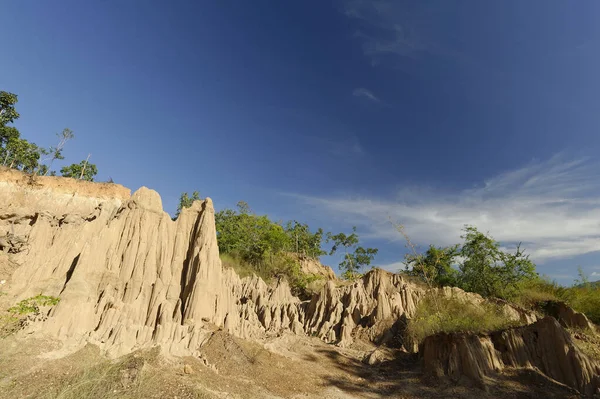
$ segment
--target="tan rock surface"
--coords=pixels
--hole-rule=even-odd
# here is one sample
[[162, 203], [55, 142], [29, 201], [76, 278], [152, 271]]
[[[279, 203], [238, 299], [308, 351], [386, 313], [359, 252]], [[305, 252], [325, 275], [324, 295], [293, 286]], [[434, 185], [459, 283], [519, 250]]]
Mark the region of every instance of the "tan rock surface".
[[569, 333], [552, 317], [547, 317], [530, 325], [501, 331], [487, 335], [477, 335], [461, 333], [447, 334], [440, 334], [426, 338], [423, 344], [423, 355], [424, 373], [437, 377], [446, 376], [456, 381], [466, 378], [477, 383], [484, 384], [488, 378], [492, 378], [507, 367], [535, 369], [554, 380], [576, 389], [583, 394], [589, 396], [600, 392], [600, 365], [582, 353], [574, 343]]
[[591, 323], [585, 314], [576, 311], [562, 302], [552, 301], [544, 306], [544, 311], [556, 318], [563, 327], [570, 328], [574, 328], [591, 330], [593, 333], [597, 330], [593, 323]]
[[[315, 335], [327, 342], [349, 345], [358, 330], [371, 339], [379, 337], [401, 316], [411, 315], [422, 292], [397, 275], [378, 270], [351, 284], [338, 286], [331, 279], [311, 301], [303, 302], [293, 295], [286, 281], [280, 280], [270, 287], [257, 277], [241, 279], [231, 270], [224, 270], [219, 259], [212, 200], [208, 199], [184, 210], [175, 222], [163, 211], [160, 196], [155, 191], [142, 187], [129, 198], [127, 189], [60, 178], [39, 178], [39, 185], [30, 185], [25, 175], [12, 171], [4, 171], [1, 227], [12, 231], [24, 244], [9, 254], [11, 264], [3, 262], [2, 273], [6, 274], [8, 299], [13, 302], [42, 293], [60, 298], [60, 302], [51, 312], [47, 321], [30, 327], [58, 337], [78, 347], [87, 342], [95, 343], [115, 356], [135, 349], [159, 344], [176, 354], [193, 354], [206, 337], [206, 326], [216, 326], [242, 338], [259, 338], [284, 332]], [[313, 263], [309, 268], [330, 278], [334, 277], [332, 270]]]
[[[212, 201], [208, 198], [183, 210], [175, 222], [163, 211], [161, 198], [155, 191], [142, 187], [130, 197], [129, 190], [117, 185], [81, 182], [71, 179], [40, 177], [33, 182], [19, 172], [0, 169], [0, 258], [1, 306], [40, 294], [56, 296], [61, 302], [26, 328], [25, 334], [44, 335], [60, 339], [68, 353], [81, 348], [87, 343], [96, 344], [109, 355], [116, 356], [159, 345], [167, 352], [176, 355], [201, 355], [202, 347], [218, 329], [246, 339], [263, 340], [285, 335], [297, 337], [314, 336], [325, 342], [338, 344], [340, 350], [358, 350], [349, 347], [361, 340], [402, 347], [402, 326], [415, 313], [417, 304], [428, 292], [399, 275], [376, 269], [354, 282], [339, 282], [325, 268], [326, 284], [306, 302], [292, 295], [288, 283], [283, 279], [269, 285], [257, 277], [240, 278], [232, 269], [224, 269], [219, 258]], [[450, 335], [427, 338], [423, 353], [425, 369], [430, 375], [448, 375], [455, 381], [464, 378], [481, 381], [508, 367], [535, 367], [548, 376], [586, 393], [599, 388], [598, 365], [579, 352], [560, 325], [545, 319], [530, 326], [485, 336]], [[535, 315], [505, 302], [506, 317], [529, 323], [535, 321]], [[485, 299], [458, 289], [443, 288], [437, 292], [478, 303]], [[385, 363], [384, 351], [369, 349], [366, 364]], [[582, 325], [581, 317], [563, 309], [561, 318], [569, 325]]]
[[308, 257], [302, 256], [297, 256], [303, 273], [316, 275], [321, 276], [329, 280], [334, 280], [337, 278], [334, 272], [331, 267], [321, 264], [319, 260]]

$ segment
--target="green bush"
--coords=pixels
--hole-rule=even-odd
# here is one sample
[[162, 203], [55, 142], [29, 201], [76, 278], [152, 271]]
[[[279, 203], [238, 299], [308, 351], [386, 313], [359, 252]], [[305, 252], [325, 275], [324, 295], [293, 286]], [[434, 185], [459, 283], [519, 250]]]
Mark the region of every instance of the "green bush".
[[561, 296], [564, 301], [577, 311], [584, 313], [593, 323], [600, 324], [600, 287], [586, 286], [580, 287], [575, 286], [565, 289]]
[[486, 297], [493, 297], [512, 300], [519, 295], [520, 286], [527, 282], [538, 278], [535, 265], [518, 245], [515, 252], [508, 252], [501, 250], [500, 243], [488, 235], [480, 232], [474, 226], [465, 226], [462, 246], [440, 247], [431, 246], [424, 254], [419, 254], [402, 227], [398, 226], [398, 230], [407, 240], [412, 252], [405, 256], [406, 272], [423, 280], [430, 286], [456, 286], [466, 291], [474, 292]]
[[57, 304], [61, 300], [58, 298], [50, 296], [45, 296], [40, 294], [38, 295], [21, 301], [16, 305], [7, 310], [14, 315], [38, 314], [40, 309], [38, 308], [45, 306], [53, 306]]
[[40, 294], [40, 295], [23, 300], [8, 309], [6, 313], [0, 315], [0, 338], [4, 338], [18, 331], [23, 325], [27, 318], [24, 316], [31, 315], [37, 316], [40, 312], [40, 307], [47, 306], [53, 306], [59, 303], [59, 298], [49, 296], [45, 296]]
[[416, 314], [409, 321], [407, 328], [408, 335], [415, 343], [420, 343], [428, 336], [440, 333], [464, 332], [475, 333], [489, 332], [514, 326], [520, 324], [514, 321], [508, 320], [500, 305], [486, 302], [478, 304], [450, 297], [429, 295], [418, 303]]

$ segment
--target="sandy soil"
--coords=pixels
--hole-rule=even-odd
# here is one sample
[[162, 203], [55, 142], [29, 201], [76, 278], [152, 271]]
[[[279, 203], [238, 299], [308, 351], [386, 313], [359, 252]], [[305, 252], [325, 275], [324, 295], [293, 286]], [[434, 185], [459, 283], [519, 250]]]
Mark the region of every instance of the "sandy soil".
[[16, 170], [0, 166], [0, 182], [7, 183], [11, 183], [27, 187], [32, 189], [47, 190], [51, 189], [53, 193], [62, 193], [70, 194], [77, 193], [79, 196], [106, 199], [116, 199], [124, 201], [131, 197], [131, 190], [121, 185], [112, 183], [91, 182], [70, 178], [47, 176], [32, 176]]
[[531, 371], [515, 370], [490, 381], [485, 388], [470, 386], [467, 381], [456, 384], [443, 381], [423, 381], [420, 377], [419, 359], [414, 355], [392, 350], [387, 350], [386, 359], [381, 364], [370, 366], [362, 362], [366, 349], [341, 348], [325, 344], [316, 339], [289, 335], [272, 338], [260, 343], [241, 340], [217, 330], [203, 348], [201, 358], [175, 358], [162, 354], [160, 348], [141, 350], [117, 359], [106, 359], [97, 347], [89, 345], [66, 357], [52, 360], [52, 356], [62, 346], [57, 341], [12, 336], [0, 341], [0, 398], [279, 398], [329, 398], [333, 399], [358, 398], [577, 398], [572, 390]]

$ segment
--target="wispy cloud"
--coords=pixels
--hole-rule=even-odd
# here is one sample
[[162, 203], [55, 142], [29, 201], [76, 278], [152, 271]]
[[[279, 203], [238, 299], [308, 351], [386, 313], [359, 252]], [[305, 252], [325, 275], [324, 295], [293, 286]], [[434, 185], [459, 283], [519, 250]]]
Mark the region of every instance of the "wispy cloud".
[[364, 88], [358, 88], [353, 90], [353, 96], [358, 97], [362, 97], [375, 102], [380, 102], [380, 99], [377, 97], [370, 91]]
[[484, 182], [483, 186], [450, 193], [443, 193], [428, 189], [426, 196], [419, 197], [424, 191], [419, 188], [405, 190], [399, 194], [397, 200], [377, 198], [319, 197], [296, 195], [297, 199], [312, 205], [329, 217], [360, 226], [369, 233], [364, 238], [396, 241], [402, 239], [388, 220], [403, 224], [407, 232], [417, 244], [451, 245], [460, 242], [461, 229], [467, 224], [476, 226], [482, 231], [488, 232], [507, 247], [522, 242], [534, 260], [540, 261], [570, 257], [600, 250], [600, 181], [597, 177], [600, 170], [597, 164], [587, 159], [569, 160], [558, 154], [545, 162], [534, 161], [524, 167], [498, 175]]
[[405, 268], [405, 263], [401, 261], [397, 261], [399, 262], [394, 262], [386, 264], [380, 265], [378, 265], [379, 268], [392, 272], [397, 272], [400, 270], [404, 270]]
[[401, 2], [386, 0], [373, 1], [369, 0], [346, 0], [343, 11], [347, 17], [359, 23], [360, 28], [354, 35], [362, 41], [365, 55], [372, 57], [374, 62], [378, 62], [377, 57], [391, 55], [414, 58], [421, 52], [437, 52], [441, 50], [430, 40], [423, 37], [423, 32], [427, 30], [423, 25], [429, 23], [425, 15], [431, 12], [429, 7], [408, 7]]
[[462, 51], [456, 44], [452, 44], [454, 37], [449, 37], [448, 33], [439, 28], [443, 25], [443, 18], [448, 15], [447, 9], [453, 7], [447, 2], [405, 2], [393, 0], [344, 0], [342, 12], [356, 25], [355, 38], [360, 41], [365, 56], [369, 58], [373, 66], [387, 64], [395, 68], [399, 68], [410, 73], [424, 73], [421, 69], [413, 65], [413, 61], [429, 56], [435, 56], [437, 61], [446, 60], [453, 63], [457, 63], [474, 71], [483, 71], [488, 78], [490, 73], [495, 74], [488, 65], [484, 66], [480, 62]]

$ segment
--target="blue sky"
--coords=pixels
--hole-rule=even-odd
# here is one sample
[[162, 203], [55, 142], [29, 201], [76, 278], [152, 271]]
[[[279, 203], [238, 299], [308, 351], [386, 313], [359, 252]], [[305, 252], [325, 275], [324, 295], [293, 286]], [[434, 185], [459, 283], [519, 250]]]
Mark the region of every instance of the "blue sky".
[[78, 162], [91, 153], [101, 181], [110, 178], [133, 189], [144, 185], [160, 191], [166, 211], [173, 212], [180, 192], [196, 190], [214, 200], [218, 210], [245, 199], [257, 211], [281, 219], [298, 219], [335, 232], [357, 225], [365, 245], [381, 248], [376, 263], [390, 269], [397, 267], [406, 248], [388, 220], [404, 224], [408, 234], [424, 249], [428, 243], [443, 245], [459, 242], [460, 228], [469, 222], [490, 233], [508, 247], [521, 240], [542, 272], [566, 284], [572, 281], [580, 264], [590, 276], [600, 278], [600, 169], [598, 164], [600, 112], [600, 27], [597, 23], [600, 2], [518, 1], [488, 2], [474, 1], [235, 1], [38, 1], [4, 1], [0, 18], [3, 29], [0, 89], [18, 93], [21, 118], [16, 125], [25, 137], [43, 146], [55, 144], [55, 133], [69, 126], [77, 136], [64, 150], [68, 162]]

